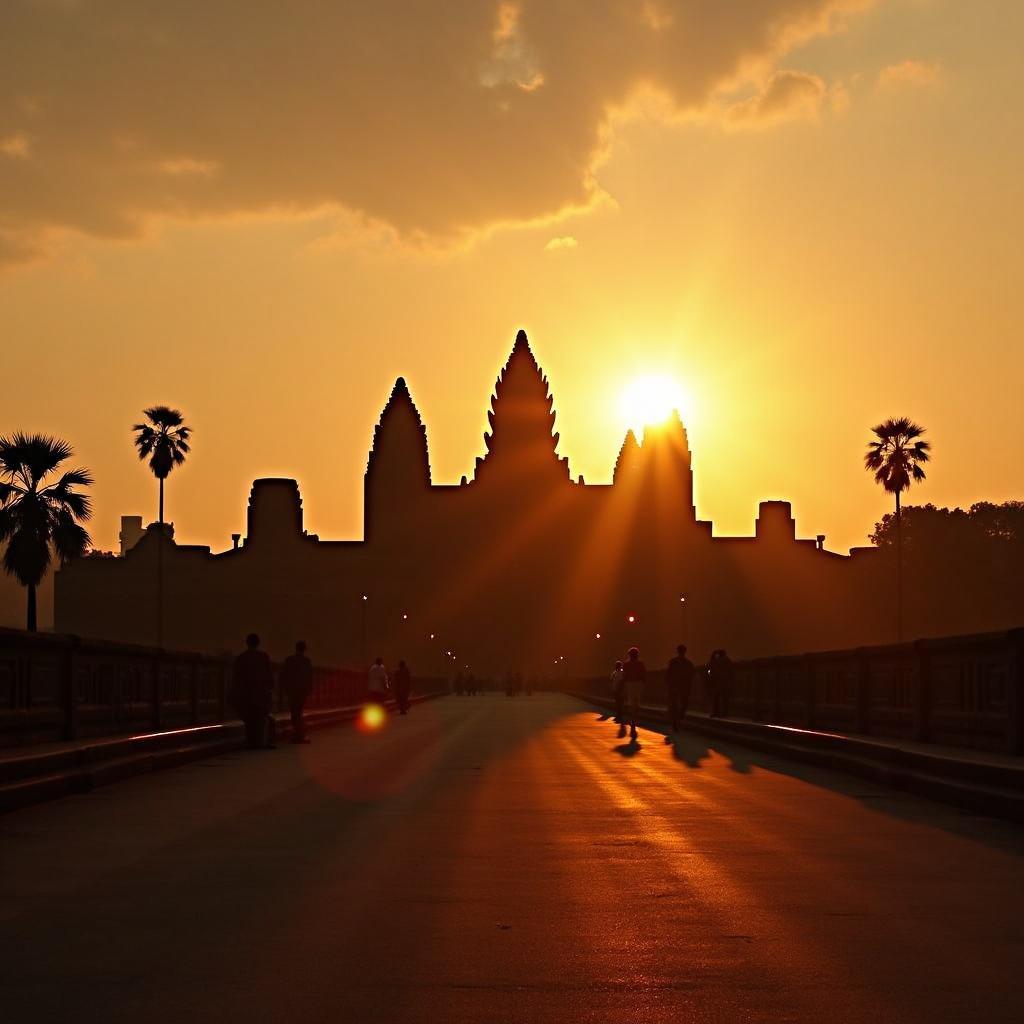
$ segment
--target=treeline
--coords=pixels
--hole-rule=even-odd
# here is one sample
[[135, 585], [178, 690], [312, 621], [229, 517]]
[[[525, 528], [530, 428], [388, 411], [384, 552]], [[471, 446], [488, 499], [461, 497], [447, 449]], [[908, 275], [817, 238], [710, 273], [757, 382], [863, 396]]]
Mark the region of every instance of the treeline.
[[[931, 635], [1003, 629], [1024, 624], [1024, 500], [1000, 503], [978, 502], [966, 509], [937, 507], [932, 504], [902, 507], [901, 520], [907, 636]], [[898, 546], [896, 516], [893, 512], [877, 523], [869, 539], [882, 551], [880, 571], [894, 570]]]

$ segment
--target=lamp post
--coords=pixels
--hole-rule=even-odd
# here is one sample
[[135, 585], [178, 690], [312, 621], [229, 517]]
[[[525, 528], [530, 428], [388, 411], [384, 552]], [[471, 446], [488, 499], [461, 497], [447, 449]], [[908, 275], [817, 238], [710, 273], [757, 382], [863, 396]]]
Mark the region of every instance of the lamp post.
[[361, 639], [360, 644], [361, 660], [364, 667], [366, 663], [367, 623], [367, 613], [368, 595], [364, 592], [361, 596]]
[[681, 639], [684, 643], [688, 642], [687, 629], [688, 624], [687, 615], [687, 596], [685, 592], [679, 595], [681, 626], [682, 634]]

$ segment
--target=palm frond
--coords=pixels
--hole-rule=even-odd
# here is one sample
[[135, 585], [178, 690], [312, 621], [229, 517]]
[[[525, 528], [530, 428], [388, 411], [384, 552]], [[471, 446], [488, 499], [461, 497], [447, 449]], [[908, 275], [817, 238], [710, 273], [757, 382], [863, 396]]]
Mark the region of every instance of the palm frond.
[[91, 538], [88, 532], [77, 522], [72, 514], [65, 510], [59, 514], [53, 533], [53, 543], [55, 552], [62, 565], [84, 555], [91, 543]]

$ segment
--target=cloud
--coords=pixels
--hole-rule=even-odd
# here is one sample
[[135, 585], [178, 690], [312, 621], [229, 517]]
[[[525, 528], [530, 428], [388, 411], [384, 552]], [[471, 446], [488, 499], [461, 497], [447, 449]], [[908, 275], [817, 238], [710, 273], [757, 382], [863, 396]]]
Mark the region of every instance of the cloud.
[[733, 127], [766, 126], [789, 120], [814, 118], [818, 116], [826, 93], [826, 85], [819, 76], [799, 71], [784, 70], [775, 72], [768, 80], [758, 94], [727, 107], [725, 112], [726, 122]]
[[15, 134], [7, 137], [0, 137], [0, 156], [16, 159], [28, 159], [31, 147], [28, 138], [21, 134]]
[[940, 81], [942, 74], [942, 68], [939, 61], [925, 61], [913, 59], [908, 59], [899, 63], [888, 66], [879, 72], [878, 83], [880, 88], [910, 86], [923, 87], [934, 86]]
[[557, 252], [569, 250], [577, 248], [579, 244], [576, 238], [572, 236], [563, 236], [550, 239], [544, 247], [546, 252]]
[[[140, 237], [159, 218], [208, 219], [274, 213], [283, 217], [338, 209], [355, 221], [382, 226], [404, 241], [452, 243], [500, 225], [536, 223], [594, 205], [602, 195], [596, 172], [610, 145], [613, 122], [646, 89], [663, 97], [672, 116], [721, 116], [723, 92], [765, 79], [778, 59], [802, 41], [834, 30], [871, 0], [650, 0], [618, 3], [607, 0], [376, 0], [372, 3], [313, 0], [102, 0], [5, 0], [0, 6], [0, 228], [0, 260], [38, 251], [46, 240], [67, 231], [120, 239]], [[820, 88], [815, 76], [777, 71], [760, 95], [726, 116], [731, 120], [769, 123], [812, 108]]]

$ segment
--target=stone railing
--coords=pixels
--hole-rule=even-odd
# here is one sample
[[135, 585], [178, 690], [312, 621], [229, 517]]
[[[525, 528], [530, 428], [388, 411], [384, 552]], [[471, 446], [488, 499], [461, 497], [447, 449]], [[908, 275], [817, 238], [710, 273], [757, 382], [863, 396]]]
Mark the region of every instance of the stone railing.
[[[233, 658], [90, 640], [71, 635], [45, 634], [0, 628], [0, 747], [148, 731], [157, 731], [221, 722], [235, 717], [228, 700]], [[361, 702], [366, 692], [365, 674], [353, 669], [315, 667], [313, 693], [306, 706], [312, 709], [341, 707]], [[279, 685], [276, 706], [283, 711], [288, 704]]]
[[[922, 640], [906, 644], [753, 659], [734, 663], [733, 682], [725, 696], [725, 715], [769, 723], [827, 731], [903, 739], [1019, 754], [1024, 753], [1024, 632], [1024, 628], [1002, 632]], [[704, 667], [698, 669], [690, 707], [708, 711], [711, 702]], [[663, 704], [665, 699], [664, 672], [651, 672], [645, 692], [644, 703]], [[608, 696], [609, 683], [602, 678], [581, 684], [590, 692]]]

